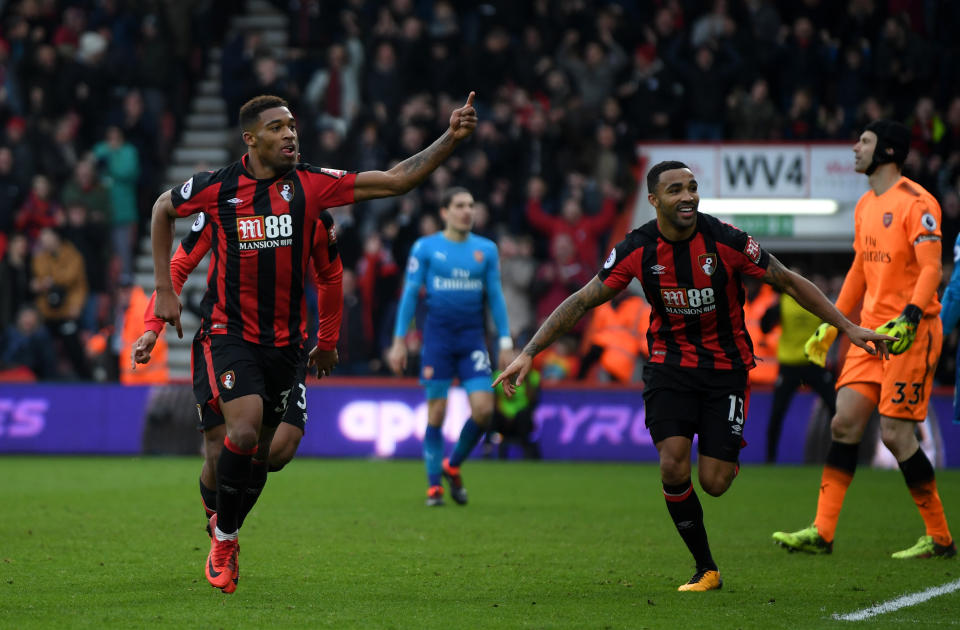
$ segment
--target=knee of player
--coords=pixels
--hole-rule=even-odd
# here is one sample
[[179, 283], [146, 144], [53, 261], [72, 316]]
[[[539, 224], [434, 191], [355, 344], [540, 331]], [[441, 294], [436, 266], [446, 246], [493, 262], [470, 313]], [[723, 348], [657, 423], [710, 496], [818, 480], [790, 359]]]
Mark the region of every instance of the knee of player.
[[856, 437], [860, 437], [862, 433], [857, 423], [851, 418], [838, 412], [833, 417], [830, 425], [831, 431], [831, 435], [834, 440], [841, 440]]
[[899, 460], [908, 457], [914, 453], [919, 446], [919, 442], [914, 432], [915, 428], [912, 422], [900, 422], [893, 420], [889, 420], [881, 423], [881, 427], [880, 436], [883, 443]]
[[725, 475], [708, 478], [701, 477], [699, 481], [702, 489], [708, 494], [715, 497], [718, 497], [725, 493], [730, 486], [733, 478], [732, 474], [728, 476]]
[[682, 483], [690, 479], [690, 466], [689, 461], [668, 457], [661, 454], [660, 465], [661, 478], [665, 483], [674, 484]]
[[259, 436], [256, 427], [245, 425], [239, 425], [231, 428], [228, 432], [228, 438], [231, 444], [238, 449], [247, 450], [252, 449], [257, 446]]

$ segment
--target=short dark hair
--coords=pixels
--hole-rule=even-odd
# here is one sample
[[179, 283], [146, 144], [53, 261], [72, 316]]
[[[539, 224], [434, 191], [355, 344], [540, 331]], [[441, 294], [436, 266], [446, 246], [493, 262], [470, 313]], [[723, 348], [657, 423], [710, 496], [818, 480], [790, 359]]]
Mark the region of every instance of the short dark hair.
[[248, 131], [258, 122], [260, 114], [266, 110], [277, 107], [289, 107], [288, 102], [284, 99], [278, 96], [272, 95], [259, 95], [246, 102], [241, 108], [239, 114], [239, 124], [242, 131]]
[[445, 190], [442, 196], [441, 207], [445, 208], [449, 206], [455, 196], [462, 193], [471, 194], [467, 188], [460, 186], [453, 186]]
[[662, 161], [653, 166], [647, 173], [647, 185], [648, 193], [654, 193], [661, 174], [666, 171], [671, 170], [689, 168], [685, 163], [678, 161]]

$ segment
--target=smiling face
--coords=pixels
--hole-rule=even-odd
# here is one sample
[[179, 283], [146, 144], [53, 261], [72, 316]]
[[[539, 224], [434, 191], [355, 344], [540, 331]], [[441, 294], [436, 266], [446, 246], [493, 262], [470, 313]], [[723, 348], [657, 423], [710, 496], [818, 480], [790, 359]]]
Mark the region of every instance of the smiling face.
[[287, 107], [273, 107], [260, 113], [256, 125], [242, 134], [252, 156], [265, 168], [273, 171], [274, 176], [290, 170], [297, 161], [299, 153], [298, 138], [295, 118]]
[[687, 168], [678, 168], [662, 172], [654, 191], [648, 194], [648, 200], [656, 210], [659, 228], [666, 238], [673, 240], [683, 240], [692, 234], [696, 226], [699, 201], [698, 184], [691, 170]]
[[860, 136], [858, 142], [854, 145], [853, 149], [855, 156], [855, 161], [854, 170], [858, 173], [865, 173], [872, 162], [877, 143], [877, 136], [875, 132], [871, 131], [864, 131]]

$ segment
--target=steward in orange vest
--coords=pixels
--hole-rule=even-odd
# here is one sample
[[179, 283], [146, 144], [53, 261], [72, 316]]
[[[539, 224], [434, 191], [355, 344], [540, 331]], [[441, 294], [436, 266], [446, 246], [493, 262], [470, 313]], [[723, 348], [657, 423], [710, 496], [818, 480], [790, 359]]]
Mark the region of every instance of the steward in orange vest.
[[617, 381], [623, 383], [633, 382], [633, 377], [640, 357], [647, 358], [649, 354], [646, 337], [650, 316], [650, 307], [642, 296], [620, 293], [610, 301], [595, 308], [594, 315], [586, 336], [590, 348], [581, 367], [580, 376], [584, 377], [589, 369], [598, 359], [601, 368]]

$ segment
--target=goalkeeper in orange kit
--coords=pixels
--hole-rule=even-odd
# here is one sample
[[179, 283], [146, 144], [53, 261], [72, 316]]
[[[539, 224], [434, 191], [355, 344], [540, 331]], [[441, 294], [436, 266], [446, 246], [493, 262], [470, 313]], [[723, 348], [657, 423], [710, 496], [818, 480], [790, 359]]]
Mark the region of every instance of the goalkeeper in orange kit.
[[[859, 200], [855, 212], [855, 257], [835, 306], [848, 317], [862, 298], [861, 325], [898, 338], [889, 344], [890, 360], [872, 356], [857, 347], [850, 347], [838, 380], [837, 411], [831, 422], [832, 439], [823, 471], [814, 525], [796, 532], [774, 532], [773, 540], [792, 551], [830, 554], [844, 497], [855, 473], [858, 447], [873, 410], [880, 411], [882, 443], [894, 454], [927, 529], [914, 546], [891, 555], [898, 559], [956, 556], [956, 550], [938, 494], [933, 467], [916, 438], [916, 424], [925, 420], [935, 366], [938, 360], [943, 338], [937, 290], [941, 280], [941, 211], [936, 199], [918, 184], [902, 176], [901, 169], [909, 149], [910, 133], [904, 125], [881, 119], [869, 124], [854, 146], [856, 172], [867, 174], [870, 188]], [[824, 323], [805, 345], [808, 358], [822, 365], [825, 355], [837, 332]]]

